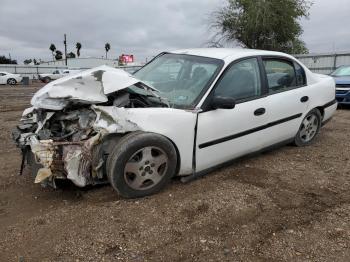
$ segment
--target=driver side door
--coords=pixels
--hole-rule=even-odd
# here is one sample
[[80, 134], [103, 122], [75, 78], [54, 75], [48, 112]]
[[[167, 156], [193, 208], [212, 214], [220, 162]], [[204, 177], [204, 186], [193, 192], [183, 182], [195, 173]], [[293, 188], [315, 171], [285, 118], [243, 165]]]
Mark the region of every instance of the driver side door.
[[[261, 128], [268, 123], [268, 117], [266, 109], [267, 101], [268, 97], [266, 97], [267, 90], [264, 84], [264, 76], [261, 72], [262, 61], [254, 57], [234, 62], [227, 68], [214, 87], [204, 104], [203, 112], [198, 113], [197, 133], [195, 153], [196, 163], [196, 172], [199, 172], [262, 148], [263, 142], [266, 138], [266, 133]], [[234, 109], [210, 109], [210, 101], [215, 96], [233, 98], [236, 102]]]

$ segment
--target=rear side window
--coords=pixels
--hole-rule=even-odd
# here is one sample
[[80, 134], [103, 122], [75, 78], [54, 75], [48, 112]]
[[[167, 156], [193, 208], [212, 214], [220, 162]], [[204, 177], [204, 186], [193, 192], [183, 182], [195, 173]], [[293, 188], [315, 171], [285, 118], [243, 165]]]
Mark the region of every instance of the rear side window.
[[265, 59], [264, 62], [265, 69], [267, 76], [269, 91], [269, 93], [275, 93], [289, 90], [295, 88], [299, 86], [295, 70], [293, 63], [286, 60], [276, 59]]

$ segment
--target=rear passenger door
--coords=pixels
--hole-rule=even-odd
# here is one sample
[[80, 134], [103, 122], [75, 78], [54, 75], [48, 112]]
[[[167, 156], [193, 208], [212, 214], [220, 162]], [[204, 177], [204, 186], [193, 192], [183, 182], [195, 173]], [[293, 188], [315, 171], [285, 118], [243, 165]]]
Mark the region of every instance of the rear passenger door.
[[267, 130], [269, 135], [267, 140], [265, 142], [265, 146], [273, 144], [287, 140], [295, 136], [300, 126], [303, 116], [307, 112], [310, 99], [307, 90], [307, 86], [305, 73], [302, 67], [294, 61], [283, 57], [265, 57], [263, 60], [264, 67], [268, 89], [268, 103], [269, 127]]

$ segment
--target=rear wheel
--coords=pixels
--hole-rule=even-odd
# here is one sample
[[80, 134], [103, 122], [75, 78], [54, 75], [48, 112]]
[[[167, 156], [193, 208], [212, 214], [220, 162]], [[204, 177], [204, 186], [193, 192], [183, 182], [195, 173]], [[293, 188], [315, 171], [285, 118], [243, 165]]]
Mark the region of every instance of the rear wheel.
[[296, 136], [294, 141], [295, 145], [300, 146], [305, 146], [311, 144], [314, 140], [319, 131], [319, 130], [321, 126], [321, 120], [322, 118], [320, 113], [318, 109], [313, 109], [306, 115], [301, 124], [298, 132]]
[[107, 165], [107, 174], [110, 182], [114, 189], [122, 196], [128, 198], [132, 198], [141, 197], [153, 194], [157, 192], [163, 188], [175, 174], [177, 162], [177, 156], [176, 151], [172, 143], [164, 137], [159, 134], [138, 132], [127, 135], [120, 140], [108, 158]]
[[11, 78], [7, 80], [7, 84], [12, 85], [16, 85], [17, 81], [15, 79]]

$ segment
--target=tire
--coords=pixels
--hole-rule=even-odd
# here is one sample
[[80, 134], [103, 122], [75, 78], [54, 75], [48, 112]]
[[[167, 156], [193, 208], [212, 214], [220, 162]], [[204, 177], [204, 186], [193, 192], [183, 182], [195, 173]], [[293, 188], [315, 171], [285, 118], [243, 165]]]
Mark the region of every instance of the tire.
[[320, 111], [317, 109], [313, 109], [306, 115], [301, 124], [297, 134], [296, 135], [294, 140], [294, 144], [299, 147], [304, 146], [310, 145], [312, 143], [319, 132], [321, 125], [322, 118], [321, 115]]
[[51, 80], [51, 78], [49, 77], [44, 77], [43, 80], [44, 83], [49, 83]]
[[10, 78], [7, 80], [7, 84], [10, 85], [16, 85], [17, 83], [17, 82], [14, 78]]
[[107, 175], [110, 183], [115, 190], [122, 196], [126, 198], [136, 198], [151, 195], [161, 190], [170, 180], [175, 174], [177, 163], [177, 156], [176, 151], [172, 143], [165, 137], [154, 133], [138, 132], [134, 132], [125, 136], [121, 139], [108, 157], [107, 164]]

